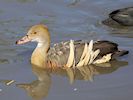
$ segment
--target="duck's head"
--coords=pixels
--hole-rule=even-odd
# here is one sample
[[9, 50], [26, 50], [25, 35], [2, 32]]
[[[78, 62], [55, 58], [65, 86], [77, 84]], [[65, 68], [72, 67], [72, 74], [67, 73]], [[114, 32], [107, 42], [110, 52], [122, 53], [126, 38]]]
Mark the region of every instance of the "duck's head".
[[50, 36], [47, 26], [46, 26], [42, 24], [37, 24], [39, 25], [35, 25], [31, 27], [26, 35], [17, 41], [16, 40], [16, 44], [24, 44], [31, 41], [34, 41], [38, 43], [50, 43]]

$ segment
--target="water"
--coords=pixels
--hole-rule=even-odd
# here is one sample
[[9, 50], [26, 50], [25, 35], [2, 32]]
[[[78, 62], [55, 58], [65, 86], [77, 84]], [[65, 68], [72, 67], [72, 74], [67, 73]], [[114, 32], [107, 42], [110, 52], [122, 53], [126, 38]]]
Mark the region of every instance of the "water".
[[[42, 99], [49, 100], [53, 99], [58, 100], [64, 99], [62, 100], [82, 100], [80, 99], [88, 100], [86, 99], [95, 100], [128, 100], [133, 98], [133, 83], [132, 79], [133, 73], [132, 61], [133, 57], [133, 39], [132, 28], [126, 28], [122, 29], [112, 28], [101, 24], [101, 21], [107, 18], [109, 13], [115, 9], [127, 7], [132, 6], [133, 0], [116, 0], [118, 1], [110, 0], [94, 0], [31, 0], [1, 0], [0, 3], [0, 81], [0, 100], [25, 100]], [[107, 67], [105, 68], [98, 66], [91, 66], [76, 70], [67, 69], [70, 71], [60, 70], [60, 69], [52, 72], [31, 68], [29, 61], [31, 53], [35, 46], [34, 42], [25, 45], [19, 46], [15, 46], [15, 41], [25, 34], [30, 26], [34, 25], [39, 23], [44, 23], [48, 26], [51, 33], [52, 44], [58, 42], [73, 39], [89, 39], [87, 40], [95, 39], [93, 40], [101, 39], [99, 40], [105, 39], [113, 41], [118, 43], [122, 49], [129, 50], [130, 54], [119, 59], [119, 61], [115, 61], [109, 64], [103, 65]], [[9, 85], [6, 85], [8, 81], [13, 80], [16, 81]], [[38, 78], [42, 78], [41, 82]], [[77, 75], [73, 76], [74, 72]], [[113, 66], [110, 68], [107, 66]]]

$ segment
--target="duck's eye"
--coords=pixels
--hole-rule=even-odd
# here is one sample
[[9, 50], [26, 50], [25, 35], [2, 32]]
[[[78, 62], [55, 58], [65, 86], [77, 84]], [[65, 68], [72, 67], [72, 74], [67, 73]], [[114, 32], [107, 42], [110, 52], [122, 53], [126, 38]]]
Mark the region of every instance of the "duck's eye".
[[35, 34], [37, 34], [37, 32], [32, 33]]

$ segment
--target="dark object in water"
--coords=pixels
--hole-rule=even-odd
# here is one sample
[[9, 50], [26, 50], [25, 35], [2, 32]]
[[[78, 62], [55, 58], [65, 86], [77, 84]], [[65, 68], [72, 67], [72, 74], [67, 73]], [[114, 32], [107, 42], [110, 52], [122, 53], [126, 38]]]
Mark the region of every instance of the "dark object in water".
[[108, 25], [112, 24], [116, 25], [127, 26], [133, 26], [133, 7], [129, 7], [120, 9], [114, 11], [109, 14], [109, 18], [103, 21], [103, 24]]

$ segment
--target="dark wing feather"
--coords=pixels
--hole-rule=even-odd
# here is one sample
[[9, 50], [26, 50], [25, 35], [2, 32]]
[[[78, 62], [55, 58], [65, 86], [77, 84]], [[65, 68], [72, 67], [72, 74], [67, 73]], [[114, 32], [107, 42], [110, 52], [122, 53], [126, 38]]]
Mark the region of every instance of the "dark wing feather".
[[99, 57], [101, 57], [109, 53], [113, 53], [117, 51], [118, 51], [118, 45], [115, 43], [109, 41], [103, 40], [101, 41], [96, 41], [94, 44], [94, 48], [93, 49], [95, 50], [100, 49], [100, 52]]

